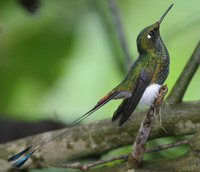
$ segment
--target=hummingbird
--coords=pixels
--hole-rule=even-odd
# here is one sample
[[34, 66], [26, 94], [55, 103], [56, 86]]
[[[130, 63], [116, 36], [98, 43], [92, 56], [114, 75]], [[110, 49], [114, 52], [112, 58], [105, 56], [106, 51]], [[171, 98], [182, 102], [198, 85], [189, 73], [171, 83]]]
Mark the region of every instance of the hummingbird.
[[119, 126], [122, 126], [131, 116], [138, 105], [139, 104], [151, 105], [159, 93], [160, 88], [168, 76], [169, 72], [170, 59], [168, 51], [161, 38], [160, 33], [160, 26], [164, 18], [173, 6], [173, 3], [160, 18], [158, 21], [142, 30], [137, 37], [137, 48], [139, 55], [135, 62], [133, 63], [124, 79], [105, 96], [97, 102], [97, 103], [93, 108], [70, 124], [69, 127], [63, 130], [58, 133], [52, 138], [48, 140], [42, 140], [35, 144], [31, 145], [25, 149], [14, 155], [9, 158], [8, 161], [14, 161], [13, 166], [20, 168], [31, 156], [34, 152], [40, 149], [46, 145], [54, 139], [60, 136], [64, 133], [69, 132], [69, 128], [73, 127], [76, 125], [113, 99], [123, 99], [122, 103], [119, 106], [112, 117], [112, 121], [119, 119]]

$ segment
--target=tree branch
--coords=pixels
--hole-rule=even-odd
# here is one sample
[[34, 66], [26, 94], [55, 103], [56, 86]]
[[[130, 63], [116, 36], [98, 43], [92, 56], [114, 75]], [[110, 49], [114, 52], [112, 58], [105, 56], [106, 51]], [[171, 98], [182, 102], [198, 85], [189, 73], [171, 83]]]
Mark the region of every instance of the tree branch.
[[[129, 156], [129, 154], [123, 154], [125, 155], [116, 156], [109, 159], [104, 160], [100, 160], [93, 162], [85, 164], [82, 165], [81, 163], [77, 162], [69, 164], [56, 164], [49, 166], [51, 167], [68, 168], [84, 170], [87, 170], [93, 167], [100, 166], [98, 165], [103, 165], [107, 163], [119, 160], [126, 160]], [[149, 153], [157, 151], [159, 151], [167, 149], [176, 147], [181, 145], [188, 144], [189, 144], [189, 140], [183, 140], [173, 143], [162, 145], [160, 145], [154, 148], [148, 149], [144, 152], [146, 153]], [[42, 165], [44, 166], [42, 167], [50, 167], [48, 166]]]
[[200, 64], [200, 41], [199, 41], [192, 55], [184, 68], [184, 69], [179, 77], [179, 78], [175, 84], [167, 99], [170, 104], [173, 104], [181, 102], [188, 86], [194, 75], [198, 68]]
[[82, 165], [81, 163], [77, 162], [69, 164], [70, 163], [66, 164], [67, 163], [59, 164], [53, 164], [49, 166], [51, 167], [67, 168], [78, 169], [83, 170], [87, 170], [93, 167], [94, 167], [105, 164], [111, 162], [118, 160], [123, 160], [127, 159], [128, 155], [119, 155], [121, 156], [117, 156], [106, 160], [100, 160], [93, 162], [85, 164]]
[[[199, 171], [200, 167], [200, 141], [200, 131], [198, 130], [196, 134], [194, 134], [192, 139], [189, 141], [191, 149], [185, 154], [182, 156], [178, 158], [173, 159], [151, 160], [144, 161], [144, 162], [140, 168], [134, 169], [127, 169], [125, 164], [122, 163], [118, 165], [112, 166], [108, 166], [103, 168], [103, 170], [103, 171], [108, 172], [114, 172], [112, 171], [118, 172], [122, 172], [120, 171], [127, 172], [149, 172], [162, 171], [166, 172], [171, 171]], [[100, 172], [102, 169], [102, 168], [98, 168], [96, 169], [92, 169], [87, 172]], [[177, 143], [177, 145], [180, 145], [181, 143]], [[184, 145], [184, 141], [182, 142]]]
[[[83, 170], [87, 170], [93, 167], [100, 166], [98, 165], [103, 165], [107, 163], [119, 160], [125, 160], [128, 158], [129, 154], [124, 154], [122, 155], [113, 157], [109, 159], [104, 160], [100, 160], [93, 162], [85, 164], [82, 165], [82, 164], [78, 162], [71, 163], [67, 163], [47, 164], [49, 165], [42, 163], [38, 164], [38, 167], [41, 168], [41, 167], [45, 168], [50, 167], [67, 168], [78, 169]], [[193, 143], [193, 148], [195, 144], [194, 144], [193, 140], [182, 140], [177, 142], [163, 145], [159, 145], [156, 147], [152, 148], [148, 148], [146, 149], [146, 153], [150, 153], [152, 152], [159, 151], [167, 149], [176, 147], [182, 145], [187, 144], [192, 145], [191, 142]], [[10, 171], [10, 164], [5, 160], [0, 160], [0, 165], [2, 169], [5, 169], [2, 171]], [[14, 169], [11, 171], [15, 171]], [[195, 136], [196, 138], [196, 135]], [[194, 136], [193, 137], [194, 139]]]
[[152, 105], [148, 111], [145, 117], [142, 122], [136, 138], [134, 142], [133, 149], [131, 153], [128, 158], [128, 162], [127, 164], [129, 168], [138, 167], [136, 166], [140, 165], [143, 159], [146, 149], [146, 143], [148, 139], [153, 125], [153, 121], [154, 121], [156, 116], [159, 114], [161, 105], [162, 105], [163, 101], [164, 98], [168, 91], [168, 89], [166, 85], [164, 85], [160, 88], [159, 92], [159, 96], [157, 97]]
[[[47, 147], [37, 151], [30, 162], [29, 160], [26, 167], [38, 167], [38, 163], [42, 163], [49, 164], [70, 160], [83, 157], [94, 154], [101, 154], [110, 150], [123, 146], [131, 144], [134, 139], [136, 138], [136, 134], [145, 112], [139, 112], [134, 114], [134, 118], [130, 119], [123, 127], [118, 127], [118, 122], [114, 123], [109, 120], [111, 119], [99, 121], [81, 126], [77, 126], [73, 128], [67, 133], [48, 144]], [[162, 112], [163, 119], [164, 123], [164, 127], [168, 129], [168, 136], [175, 136], [195, 133], [200, 127], [200, 102], [193, 102], [189, 103], [181, 103], [173, 107], [166, 105]], [[45, 133], [15, 141], [6, 144], [0, 145], [0, 159], [6, 160], [11, 155], [25, 148], [26, 146], [38, 141], [47, 137], [54, 137], [57, 132], [60, 132], [60, 130]], [[157, 127], [153, 127], [152, 131], [150, 135], [150, 139], [159, 138], [167, 135], [162, 129]]]
[[113, 18], [115, 26], [119, 40], [124, 53], [125, 61], [125, 67], [127, 70], [130, 66], [131, 61], [132, 62], [129, 50], [126, 39], [123, 27], [118, 8], [116, 2], [116, 0], [108, 0], [109, 5], [111, 13], [112, 13]]
[[159, 145], [156, 147], [152, 148], [148, 148], [146, 149], [146, 153], [150, 153], [159, 151], [171, 148], [176, 147], [182, 145], [189, 144], [189, 141], [187, 140], [183, 140], [173, 143], [161, 145]]

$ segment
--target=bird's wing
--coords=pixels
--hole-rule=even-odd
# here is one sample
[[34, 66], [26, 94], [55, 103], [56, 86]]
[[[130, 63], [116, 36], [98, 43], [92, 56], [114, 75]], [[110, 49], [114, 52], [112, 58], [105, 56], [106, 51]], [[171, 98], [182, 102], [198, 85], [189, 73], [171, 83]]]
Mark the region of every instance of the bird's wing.
[[155, 70], [154, 69], [151, 73], [147, 72], [143, 69], [137, 80], [137, 82], [136, 86], [132, 91], [132, 95], [131, 97], [124, 100], [115, 112], [113, 116], [112, 121], [116, 120], [117, 118], [121, 117], [119, 123], [120, 126], [124, 124], [129, 118], [137, 106], [145, 90], [149, 84], [153, 75]]

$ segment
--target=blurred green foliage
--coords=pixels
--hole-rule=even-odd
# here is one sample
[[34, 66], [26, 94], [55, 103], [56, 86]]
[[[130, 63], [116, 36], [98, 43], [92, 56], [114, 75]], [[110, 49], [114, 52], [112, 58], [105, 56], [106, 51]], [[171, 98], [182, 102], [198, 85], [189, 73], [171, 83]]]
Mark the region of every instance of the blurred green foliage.
[[[53, 0], [41, 0], [41, 6], [35, 14], [31, 14], [20, 5], [17, 0], [0, 0], [0, 109], [1, 115], [26, 120], [34, 120], [44, 118], [52, 118], [69, 122], [78, 117], [89, 109], [105, 94], [121, 81], [125, 74], [121, 68], [124, 62], [123, 54], [116, 35], [112, 17], [106, 0], [98, 0], [94, 1], [90, 0], [61, 0], [57, 1]], [[166, 82], [170, 90], [171, 89], [185, 65], [200, 38], [200, 0], [171, 0], [167, 1], [153, 0], [150, 1], [140, 0], [117, 1], [119, 6], [128, 43], [133, 60], [137, 58], [136, 38], [139, 32], [145, 27], [155, 22], [172, 2], [175, 4], [169, 15], [166, 18], [161, 27], [161, 34], [171, 56], [171, 63], [170, 74]], [[200, 70], [198, 70], [189, 87], [184, 98], [185, 101], [200, 99], [199, 84]], [[96, 120], [111, 117], [119, 101], [115, 101], [100, 110], [88, 120]]]
[[[123, 57], [115, 31], [108, 6], [107, 1], [78, 0], [73, 1], [67, 0], [60, 0], [59, 2], [51, 0], [42, 0], [41, 5], [37, 12], [33, 14], [28, 13], [17, 1], [9, 0], [2, 0], [0, 3], [0, 93], [0, 108], [2, 113], [16, 118], [24, 119], [57, 118], [61, 120], [71, 121], [94, 105], [99, 98], [100, 98], [116, 85], [123, 78], [124, 74], [117, 63], [123, 63]], [[200, 37], [200, 2], [196, 0], [189, 1], [185, 0], [177, 0], [172, 10], [163, 23], [161, 29], [161, 34], [170, 53], [171, 57], [171, 72], [166, 82], [171, 89], [176, 80], [193, 50]], [[154, 0], [149, 1], [129, 0], [124, 1], [118, 1], [129, 46], [133, 59], [137, 58], [136, 38], [141, 29], [150, 24], [156, 21], [171, 2]], [[198, 100], [200, 96], [198, 91], [200, 72], [199, 70], [193, 80], [184, 98], [186, 100]], [[114, 102], [109, 105], [98, 112], [91, 118], [94, 120], [111, 116], [116, 106], [120, 102]]]

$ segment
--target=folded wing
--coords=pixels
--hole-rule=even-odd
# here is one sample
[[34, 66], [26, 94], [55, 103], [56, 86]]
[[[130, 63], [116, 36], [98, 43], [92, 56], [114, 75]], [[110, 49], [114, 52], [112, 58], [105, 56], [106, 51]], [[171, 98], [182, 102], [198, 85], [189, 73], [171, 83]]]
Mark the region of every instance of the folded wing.
[[152, 73], [150, 74], [143, 69], [140, 75], [137, 80], [137, 83], [133, 91], [132, 92], [132, 96], [130, 98], [124, 99], [120, 106], [118, 108], [115, 112], [113, 116], [112, 121], [116, 120], [116, 119], [120, 118], [119, 124], [120, 126], [124, 124], [129, 118], [137, 106], [145, 90], [150, 83], [152, 76], [154, 72], [150, 72]]

